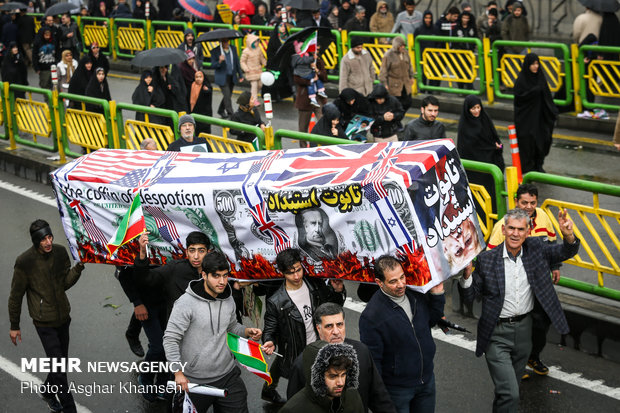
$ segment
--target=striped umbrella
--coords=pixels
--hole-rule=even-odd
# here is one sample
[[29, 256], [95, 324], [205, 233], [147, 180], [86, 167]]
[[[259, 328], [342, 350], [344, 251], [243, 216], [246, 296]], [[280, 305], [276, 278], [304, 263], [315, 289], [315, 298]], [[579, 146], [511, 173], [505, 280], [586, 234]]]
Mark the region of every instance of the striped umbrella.
[[186, 10], [193, 15], [203, 20], [209, 21], [213, 21], [213, 16], [209, 8], [206, 3], [201, 0], [178, 0], [179, 4]]

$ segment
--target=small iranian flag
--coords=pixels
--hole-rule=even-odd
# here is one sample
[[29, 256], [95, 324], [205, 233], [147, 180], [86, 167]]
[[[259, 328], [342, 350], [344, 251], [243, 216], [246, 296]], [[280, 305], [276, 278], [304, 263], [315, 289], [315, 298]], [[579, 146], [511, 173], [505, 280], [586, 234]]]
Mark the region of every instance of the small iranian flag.
[[299, 54], [307, 53], [311, 54], [316, 52], [317, 48], [317, 31], [315, 31], [305, 40], [300, 49], [300, 53]]
[[235, 357], [247, 370], [265, 380], [269, 385], [273, 382], [269, 372], [267, 363], [265, 360], [259, 343], [228, 333], [227, 336], [227, 342], [228, 346], [233, 353]]
[[136, 193], [129, 210], [123, 218], [113, 237], [107, 244], [107, 248], [112, 256], [120, 247], [142, 234], [146, 229], [139, 193]]

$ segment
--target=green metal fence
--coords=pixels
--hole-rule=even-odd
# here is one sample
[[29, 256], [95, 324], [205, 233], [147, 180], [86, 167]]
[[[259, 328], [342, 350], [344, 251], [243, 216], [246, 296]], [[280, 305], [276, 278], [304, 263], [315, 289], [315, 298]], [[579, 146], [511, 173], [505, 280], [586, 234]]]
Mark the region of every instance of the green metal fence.
[[[415, 37], [415, 63], [417, 84], [420, 90], [439, 91], [450, 93], [466, 93], [479, 95], [485, 92], [485, 80], [484, 59], [482, 43], [479, 38], [458, 38], [446, 36], [422, 36]], [[449, 82], [450, 87], [424, 85], [423, 77], [429, 80]], [[475, 80], [479, 78], [479, 89], [474, 89]], [[475, 45], [475, 51], [468, 49], [468, 45]], [[441, 43], [445, 43], [445, 47], [440, 47]], [[428, 44], [435, 42], [435, 46]], [[451, 83], [456, 83], [455, 88]], [[460, 45], [458, 48], [453, 45]]]
[[[541, 208], [547, 212], [559, 234], [559, 225], [555, 217], [558, 209], [566, 209], [574, 223], [573, 227], [575, 234], [581, 241], [580, 252], [565, 263], [593, 271], [597, 274], [597, 282], [588, 282], [577, 280], [562, 276], [559, 285], [616, 300], [620, 300], [620, 291], [606, 287], [604, 281], [604, 273], [613, 276], [620, 276], [620, 240], [618, 239], [620, 219], [620, 212], [600, 207], [599, 195], [604, 195], [620, 199], [620, 186], [611, 185], [572, 178], [535, 172], [529, 172], [523, 176], [523, 183], [534, 182], [592, 193], [592, 205], [578, 204], [574, 202], [551, 199], [546, 199]], [[616, 209], [620, 202], [614, 201]]]
[[500, 58], [502, 48], [507, 48], [511, 47], [524, 49], [547, 49], [561, 55], [561, 59], [554, 56], [549, 56], [539, 55], [541, 68], [544, 72], [547, 78], [549, 86], [552, 92], [558, 91], [564, 84], [566, 92], [566, 99], [554, 99], [554, 102], [559, 105], [564, 106], [571, 104], [573, 97], [573, 83], [571, 67], [571, 60], [569, 47], [565, 44], [559, 43], [527, 42], [522, 42], [498, 40], [492, 43], [491, 54], [493, 78], [493, 89], [496, 96], [502, 98], [513, 99], [514, 95], [502, 91], [501, 86], [512, 88], [520, 70], [524, 55], [506, 53]]
[[[579, 93], [584, 107], [589, 108], [603, 108], [609, 110], [616, 110], [620, 109], [620, 104], [598, 103], [588, 101], [587, 94], [587, 89], [591, 90], [594, 96], [598, 96], [610, 98], [620, 98], [620, 62], [618, 59], [608, 60], [599, 58], [609, 53], [613, 54], [620, 55], [620, 47], [596, 46], [581, 46], [579, 49], [578, 60], [579, 72], [581, 75], [579, 80], [580, 84]], [[585, 60], [587, 52], [592, 52], [589, 64], [586, 65]]]
[[100, 17], [81, 17], [79, 21], [79, 28], [83, 43], [83, 53], [88, 53], [91, 44], [97, 42], [100, 47], [101, 52], [106, 55], [112, 54], [113, 47], [112, 46], [112, 24], [109, 23], [109, 19]]
[[217, 126], [224, 128], [233, 129], [242, 131], [254, 134], [258, 139], [258, 144], [259, 149], [265, 149], [265, 134], [261, 128], [257, 126], [254, 126], [228, 120], [196, 114], [192, 114], [192, 117], [198, 122], [204, 123]]
[[[113, 129], [112, 117], [110, 110], [110, 104], [107, 100], [66, 93], [60, 93], [59, 98], [68, 100], [74, 102], [79, 102], [83, 103], [82, 108], [77, 109], [69, 108], [59, 111], [60, 122], [62, 126], [62, 141], [66, 154], [73, 157], [78, 157], [83, 154], [71, 150], [69, 144], [77, 145], [88, 152], [102, 148], [114, 148]], [[92, 112], [86, 110], [85, 104], [94, 105], [101, 108], [102, 113]]]
[[114, 48], [116, 56], [127, 58], [133, 58], [137, 52], [144, 50], [148, 48], [148, 40], [147, 21], [135, 19], [118, 18], [113, 21]]
[[[50, 90], [14, 84], [9, 85], [10, 95], [10, 113], [8, 114], [11, 118], [12, 131], [15, 142], [47, 151], [54, 152], [58, 152], [58, 145], [56, 133], [56, 121], [53, 115], [54, 111], [52, 93]], [[25, 98], [15, 98], [15, 92], [26, 92]], [[40, 138], [46, 139], [50, 137], [51, 143], [40, 143]], [[33, 99], [33, 94], [43, 99], [37, 100]], [[32, 140], [22, 137], [25, 135], [30, 135]]]

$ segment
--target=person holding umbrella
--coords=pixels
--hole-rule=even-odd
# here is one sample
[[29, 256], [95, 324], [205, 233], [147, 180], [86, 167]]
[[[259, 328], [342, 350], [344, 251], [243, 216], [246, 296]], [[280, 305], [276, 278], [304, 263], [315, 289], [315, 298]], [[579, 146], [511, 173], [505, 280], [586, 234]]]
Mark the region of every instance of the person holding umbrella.
[[223, 118], [229, 118], [234, 112], [231, 99], [234, 87], [234, 85], [243, 82], [244, 78], [242, 73], [238, 56], [236, 49], [230, 42], [230, 38], [222, 38], [220, 41], [220, 46], [213, 49], [211, 53], [211, 66], [215, 71], [215, 82], [221, 89], [223, 97], [218, 107], [218, 114]]

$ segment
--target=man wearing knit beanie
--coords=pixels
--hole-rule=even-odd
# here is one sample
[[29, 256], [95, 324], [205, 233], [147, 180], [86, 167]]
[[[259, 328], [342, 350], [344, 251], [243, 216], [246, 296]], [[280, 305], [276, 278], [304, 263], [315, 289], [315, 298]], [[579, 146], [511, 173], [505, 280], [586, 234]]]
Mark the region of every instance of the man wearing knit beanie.
[[169, 151], [181, 151], [181, 147], [199, 145], [204, 144], [206, 145], [207, 143], [206, 139], [201, 137], [195, 137], [194, 135], [195, 133], [196, 123], [192, 116], [188, 114], [183, 114], [179, 119], [179, 126], [180, 138], [169, 144], [166, 150]]
[[[10, 339], [15, 346], [22, 342], [20, 322], [23, 297], [27, 297], [28, 310], [48, 358], [63, 359], [68, 358], [70, 314], [70, 305], [65, 291], [77, 282], [85, 265], [79, 261], [72, 269], [67, 251], [63, 246], [53, 243], [54, 238], [49, 224], [40, 218], [30, 224], [30, 234], [33, 245], [16, 259], [8, 304], [10, 323]], [[59, 369], [52, 369], [45, 381], [46, 392], [41, 392], [41, 396], [52, 412], [76, 413], [76, 406], [72, 395], [69, 390], [67, 374]]]

